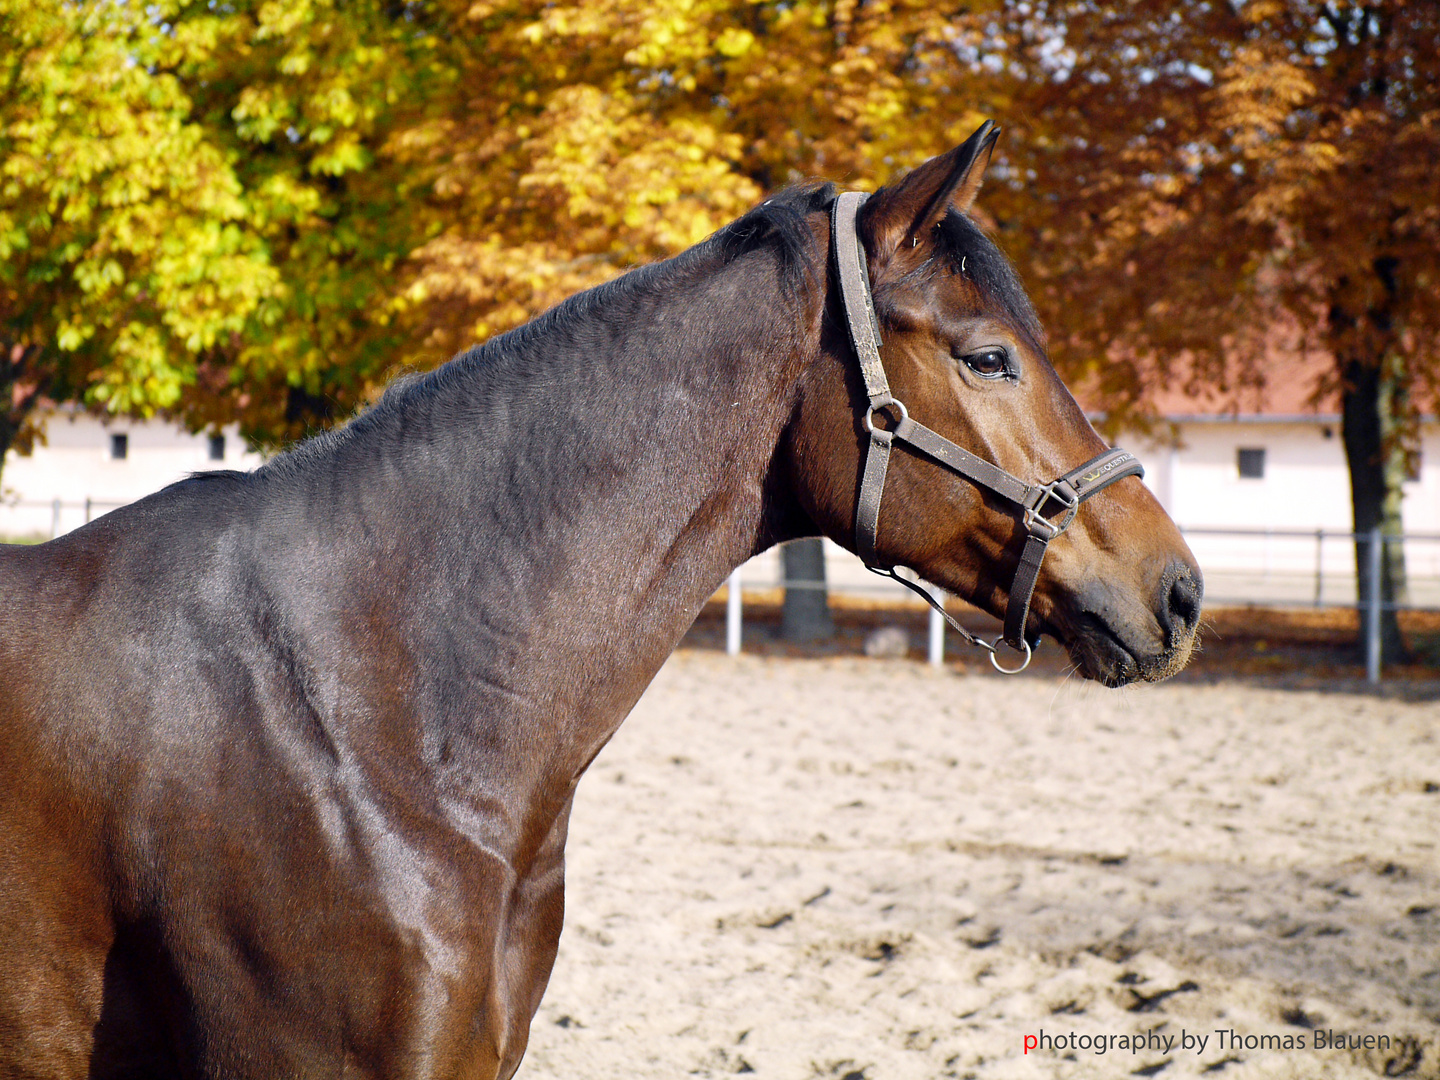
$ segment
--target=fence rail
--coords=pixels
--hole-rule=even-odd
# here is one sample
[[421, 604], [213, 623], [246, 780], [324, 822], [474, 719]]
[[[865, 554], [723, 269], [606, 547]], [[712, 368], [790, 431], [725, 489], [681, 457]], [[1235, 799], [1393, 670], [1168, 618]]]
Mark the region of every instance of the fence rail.
[[[1324, 530], [1189, 527], [1182, 530], [1205, 571], [1207, 600], [1219, 603], [1254, 603], [1257, 597], [1277, 606], [1356, 607], [1365, 602], [1358, 592], [1355, 555], [1357, 541], [1363, 550], [1369, 542], [1369, 534]], [[1427, 610], [1440, 609], [1440, 534], [1409, 533], [1391, 536], [1382, 543], [1403, 552], [1407, 581], [1406, 597], [1395, 606]]]
[[[1379, 682], [1381, 613], [1388, 610], [1440, 610], [1440, 534], [1418, 533], [1395, 535], [1316, 529], [1181, 527], [1205, 573], [1207, 605], [1234, 606], [1345, 608], [1359, 611], [1366, 634], [1367, 676], [1371, 682]], [[726, 586], [727, 652], [737, 654], [742, 647], [743, 587], [748, 580], [765, 589], [828, 589], [831, 593], [892, 596], [897, 602], [920, 605], [907, 591], [866, 574], [854, 557], [834, 547], [827, 558], [827, 582], [791, 581], [748, 563], [731, 574]], [[1399, 600], [1385, 602], [1380, 595], [1380, 563], [1386, 547], [1398, 547], [1405, 553], [1406, 587]], [[938, 613], [929, 611], [928, 658], [935, 666], [944, 663], [946, 625]], [[1364, 584], [1375, 586], [1362, 592], [1355, 562], [1357, 542], [1367, 563]], [[1304, 551], [1286, 550], [1298, 544], [1306, 545]]]
[[5, 534], [18, 536], [43, 535], [47, 523], [50, 538], [54, 539], [70, 529], [90, 522], [95, 517], [129, 504], [135, 499], [97, 498], [88, 496], [82, 499], [70, 500], [57, 498], [49, 500], [0, 499], [0, 511], [7, 511]]

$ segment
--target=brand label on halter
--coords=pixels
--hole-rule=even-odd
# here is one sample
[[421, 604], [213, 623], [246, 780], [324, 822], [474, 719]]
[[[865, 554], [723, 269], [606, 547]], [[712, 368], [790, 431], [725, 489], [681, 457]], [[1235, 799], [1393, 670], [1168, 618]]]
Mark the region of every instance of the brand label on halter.
[[1091, 484], [1112, 472], [1116, 469], [1135, 461], [1133, 455], [1127, 452], [1108, 461], [1096, 469], [1082, 476], [1079, 480], [1086, 485]]

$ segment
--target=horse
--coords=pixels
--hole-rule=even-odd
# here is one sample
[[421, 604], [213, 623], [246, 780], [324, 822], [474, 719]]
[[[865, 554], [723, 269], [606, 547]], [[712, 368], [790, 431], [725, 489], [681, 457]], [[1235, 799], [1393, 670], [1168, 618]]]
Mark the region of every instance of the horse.
[[[790, 538], [827, 535], [890, 574], [900, 566], [998, 616], [1024, 587], [1024, 611], [1003, 639], [1026, 655], [1043, 634], [1061, 642], [1080, 674], [1111, 686], [1166, 677], [1186, 664], [1201, 611], [1202, 575], [1178, 531], [1122, 455], [1105, 446], [1047, 360], [1043, 330], [1012, 266], [968, 216], [998, 132], [991, 125], [848, 209], [844, 233], [835, 186], [812, 182], [775, 195], [691, 250], [575, 296], [526, 325], [392, 386], [369, 411], [251, 471], [197, 474], [54, 541], [0, 552], [0, 1074], [43, 1078], [510, 1078], [518, 1068], [561, 936], [566, 830], [576, 785], [707, 600], [742, 560]], [[1025, 552], [1045, 532], [1057, 537], [1043, 566]], [[864, 277], [859, 315], [841, 293]]]

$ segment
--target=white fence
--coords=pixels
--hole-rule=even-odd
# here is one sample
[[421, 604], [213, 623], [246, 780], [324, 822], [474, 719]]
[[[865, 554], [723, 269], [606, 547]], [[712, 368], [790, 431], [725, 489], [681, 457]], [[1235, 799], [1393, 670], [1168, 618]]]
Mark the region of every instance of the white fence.
[[[1187, 528], [1181, 529], [1204, 571], [1206, 602], [1227, 606], [1262, 603], [1271, 606], [1358, 607], [1363, 600], [1358, 596], [1355, 566], [1355, 533], [1320, 530]], [[1390, 538], [1386, 543], [1402, 550], [1407, 580], [1406, 595], [1398, 607], [1431, 610], [1440, 608], [1440, 534], [1410, 534]]]
[[123, 499], [100, 499], [87, 497], [82, 500], [38, 500], [8, 499], [0, 500], [0, 538], [9, 540], [55, 538], [133, 500]]
[[[1383, 605], [1377, 593], [1359, 596], [1355, 566], [1357, 534], [1320, 530], [1181, 528], [1203, 571], [1207, 606], [1346, 608], [1362, 610], [1362, 623], [1368, 628], [1367, 673], [1372, 682], [1380, 680], [1379, 611], [1386, 608], [1405, 610], [1440, 610], [1440, 534], [1408, 534], [1381, 539], [1378, 533], [1359, 535], [1363, 555], [1371, 563], [1370, 581], [1379, 583], [1378, 564], [1383, 545], [1403, 550], [1407, 587], [1399, 601]], [[771, 551], [736, 570], [727, 583], [727, 652], [738, 653], [742, 645], [743, 589], [815, 588], [812, 582], [785, 582], [781, 560]], [[903, 588], [868, 572], [854, 555], [826, 542], [826, 588], [832, 593], [883, 597], [919, 607], [920, 601]], [[933, 609], [929, 616], [929, 658], [932, 664], [943, 664], [946, 626]]]

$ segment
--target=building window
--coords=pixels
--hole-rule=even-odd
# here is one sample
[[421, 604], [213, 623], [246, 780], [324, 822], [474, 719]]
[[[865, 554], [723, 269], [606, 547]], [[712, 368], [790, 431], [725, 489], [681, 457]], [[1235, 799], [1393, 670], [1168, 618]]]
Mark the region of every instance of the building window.
[[120, 433], [110, 434], [110, 459], [115, 460], [125, 460], [128, 455], [128, 434]]
[[208, 439], [208, 458], [212, 461], [223, 461], [225, 458], [225, 448], [226, 440], [224, 434], [211, 434]]
[[1265, 474], [1265, 448], [1239, 448], [1237, 452], [1237, 466], [1239, 478], [1258, 479], [1263, 479]]

